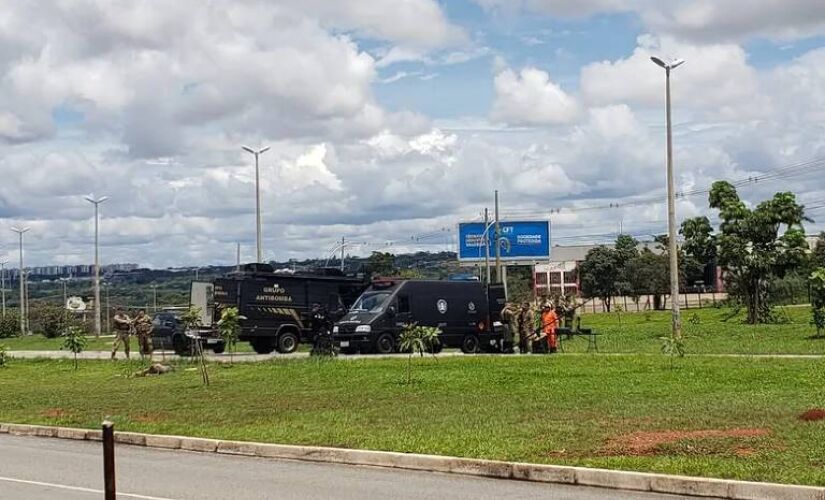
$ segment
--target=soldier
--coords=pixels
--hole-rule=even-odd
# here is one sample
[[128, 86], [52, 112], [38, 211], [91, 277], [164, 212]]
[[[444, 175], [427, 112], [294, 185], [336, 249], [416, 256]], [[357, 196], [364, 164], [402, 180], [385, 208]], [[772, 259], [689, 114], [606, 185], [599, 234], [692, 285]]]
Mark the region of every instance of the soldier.
[[152, 321], [142, 308], [136, 317], [133, 321], [133, 325], [138, 338], [140, 354], [146, 356], [151, 356], [153, 352], [153, 347], [151, 337], [151, 333], [153, 328]]
[[519, 338], [519, 349], [521, 353], [527, 353], [532, 352], [532, 342], [534, 334], [535, 322], [535, 316], [534, 311], [529, 302], [523, 302], [518, 318]]
[[117, 350], [121, 342], [124, 344], [124, 351], [128, 360], [130, 357], [130, 331], [132, 327], [132, 321], [122, 308], [120, 306], [116, 311], [114, 318], [115, 338], [112, 349], [111, 358], [115, 359]]
[[565, 294], [559, 297], [559, 301], [556, 308], [558, 316], [563, 319], [563, 326], [572, 330], [573, 330], [575, 321], [577, 307], [575, 297]]
[[519, 320], [519, 311], [517, 306], [511, 302], [507, 302], [502, 310], [500, 314], [501, 320], [504, 327], [504, 342], [503, 351], [509, 353], [515, 352], [513, 348], [515, 335], [518, 331]]

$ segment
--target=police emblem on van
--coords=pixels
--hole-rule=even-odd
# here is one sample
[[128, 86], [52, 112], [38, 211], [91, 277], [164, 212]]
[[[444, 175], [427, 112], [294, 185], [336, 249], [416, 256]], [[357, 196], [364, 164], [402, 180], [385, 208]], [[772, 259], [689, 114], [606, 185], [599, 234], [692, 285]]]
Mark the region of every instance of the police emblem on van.
[[437, 308], [437, 309], [441, 314], [445, 314], [447, 310], [448, 306], [447, 301], [443, 299], [439, 299], [436, 304]]
[[472, 301], [468, 303], [468, 310], [471, 311], [475, 311], [476, 307], [474, 303]]

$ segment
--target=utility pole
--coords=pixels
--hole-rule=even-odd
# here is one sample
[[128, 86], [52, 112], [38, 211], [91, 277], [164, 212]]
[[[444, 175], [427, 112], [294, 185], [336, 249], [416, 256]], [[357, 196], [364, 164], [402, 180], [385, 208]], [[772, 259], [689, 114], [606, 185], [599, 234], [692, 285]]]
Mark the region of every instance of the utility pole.
[[2, 297], [2, 317], [5, 318], [6, 314], [6, 297], [5, 292], [6, 294], [5, 283], [5, 265], [9, 263], [6, 261], [2, 261], [0, 264], [0, 294]]
[[654, 63], [665, 69], [666, 79], [666, 113], [667, 157], [667, 187], [668, 229], [668, 244], [671, 292], [672, 324], [672, 338], [681, 340], [681, 322], [679, 306], [679, 284], [677, 239], [675, 205], [675, 196], [673, 162], [672, 139], [671, 104], [670, 77], [671, 70], [683, 64], [684, 60], [677, 60], [667, 63], [657, 57], [650, 57]]
[[345, 267], [344, 261], [345, 257], [345, 237], [342, 237], [341, 242], [341, 263], [340, 265], [341, 271], [343, 274]]
[[95, 271], [94, 281], [95, 305], [95, 319], [94, 323], [95, 327], [95, 335], [99, 338], [101, 334], [101, 312], [100, 287], [100, 270], [99, 247], [99, 205], [109, 199], [106, 196], [96, 199], [92, 196], [87, 196], [85, 199], [94, 205], [94, 233], [95, 261], [94, 265]]
[[63, 286], [63, 307], [65, 308], [67, 304], [67, 296], [68, 298], [67, 291], [67, 282], [66, 278], [61, 278], [61, 279]]
[[157, 286], [158, 285], [154, 284], [152, 285], [153, 291], [153, 311], [157, 312], [158, 308], [157, 301]]
[[255, 157], [255, 173], [256, 195], [256, 227], [257, 249], [257, 262], [259, 263], [263, 262], [262, 232], [261, 211], [260, 183], [259, 166], [259, 156], [271, 148], [267, 146], [257, 151], [246, 146], [242, 146], [242, 149], [254, 155]]
[[494, 208], [495, 222], [494, 240], [495, 248], [496, 281], [498, 283], [502, 283], [502, 268], [500, 254], [500, 234], [499, 211], [499, 207], [498, 190], [495, 190], [495, 204]]
[[111, 313], [110, 303], [109, 296], [110, 298], [109, 291], [109, 287], [108, 283], [104, 283], [105, 291], [105, 299], [106, 321], [106, 328], [107, 334], [111, 334], [111, 321], [110, 323]]
[[240, 268], [241, 260], [240, 261], [241, 249], [240, 242], [236, 242], [236, 272], [240, 272]]
[[10, 229], [19, 235], [19, 271], [18, 276], [20, 288], [20, 321], [21, 335], [25, 335], [27, 325], [25, 317], [26, 315], [26, 304], [25, 300], [26, 296], [24, 281], [25, 278], [24, 273], [23, 246], [23, 235], [31, 229], [28, 227], [19, 227], [15, 226]]
[[489, 285], [491, 281], [490, 255], [489, 246], [489, 219], [488, 208], [485, 207], [484, 212], [484, 231], [482, 235], [482, 243], [485, 248], [485, 257], [486, 279], [486, 284]]

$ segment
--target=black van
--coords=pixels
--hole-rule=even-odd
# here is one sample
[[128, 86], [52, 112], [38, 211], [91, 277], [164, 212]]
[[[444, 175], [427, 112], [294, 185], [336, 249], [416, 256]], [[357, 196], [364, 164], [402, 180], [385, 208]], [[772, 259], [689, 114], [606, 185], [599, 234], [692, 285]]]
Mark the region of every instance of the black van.
[[312, 342], [314, 335], [312, 317], [312, 308], [315, 303], [336, 319], [340, 318], [367, 286], [363, 277], [346, 276], [337, 269], [324, 268], [315, 271], [292, 274], [275, 272], [271, 266], [266, 264], [249, 264], [242, 267], [242, 271], [214, 280], [214, 311], [215, 321], [220, 318], [221, 310], [227, 307], [237, 307], [242, 318], [239, 340], [249, 341], [255, 353], [264, 354], [276, 350], [281, 353], [290, 353], [296, 350], [300, 342]]
[[500, 313], [506, 303], [502, 285], [486, 286], [480, 282], [460, 281], [386, 280], [373, 281], [372, 286], [362, 294], [349, 311], [336, 325], [333, 331], [333, 342], [344, 353], [362, 352], [389, 353], [397, 350], [399, 336], [405, 325], [414, 323], [423, 326], [439, 327], [442, 332], [440, 339], [441, 347], [459, 347], [467, 354], [481, 351], [498, 352], [502, 351], [503, 331], [500, 320]]

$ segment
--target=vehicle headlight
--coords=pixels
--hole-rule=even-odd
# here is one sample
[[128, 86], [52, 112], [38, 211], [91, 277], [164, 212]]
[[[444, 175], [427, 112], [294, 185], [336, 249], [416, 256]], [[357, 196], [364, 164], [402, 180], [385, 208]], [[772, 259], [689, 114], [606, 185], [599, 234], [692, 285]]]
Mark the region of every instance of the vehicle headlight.
[[339, 332], [339, 326], [335, 325], [332, 330], [332, 333], [335, 334]]
[[371, 326], [369, 325], [360, 325], [356, 327], [355, 332], [358, 333], [367, 333], [371, 332]]

